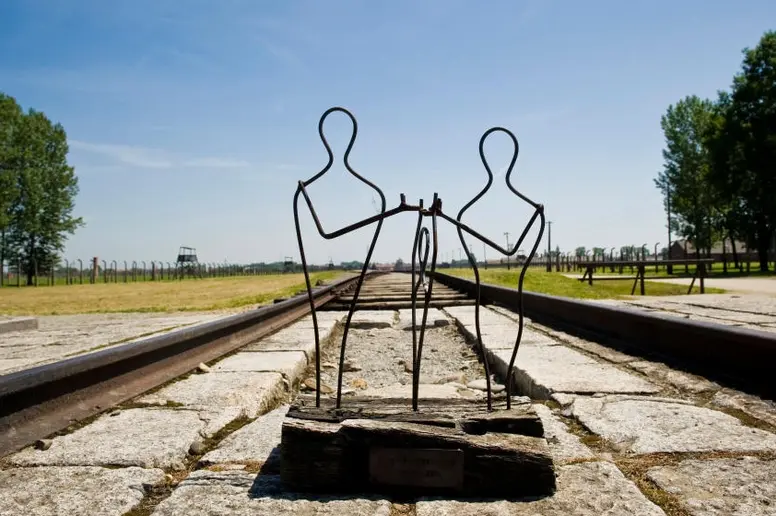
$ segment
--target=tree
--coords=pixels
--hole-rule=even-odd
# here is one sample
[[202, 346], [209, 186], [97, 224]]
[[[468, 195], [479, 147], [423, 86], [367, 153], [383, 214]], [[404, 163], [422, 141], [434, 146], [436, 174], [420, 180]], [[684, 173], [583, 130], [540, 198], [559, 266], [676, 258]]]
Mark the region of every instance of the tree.
[[663, 150], [664, 168], [655, 180], [655, 184], [663, 193], [664, 197], [670, 204], [673, 217], [672, 228], [684, 237], [692, 241], [697, 249], [704, 249], [709, 253], [715, 238], [721, 215], [717, 208], [717, 197], [715, 189], [710, 188], [711, 159], [706, 142], [706, 136], [714, 125], [716, 113], [714, 103], [708, 100], [703, 100], [696, 96], [688, 96], [668, 108], [661, 121], [667, 147]]
[[16, 177], [11, 164], [14, 152], [13, 142], [15, 133], [22, 117], [22, 110], [14, 98], [0, 93], [0, 276], [3, 271], [2, 267], [5, 261], [6, 253], [6, 233], [9, 227], [11, 219], [11, 208], [17, 196], [18, 191]]
[[757, 249], [761, 270], [768, 271], [768, 252], [776, 232], [776, 133], [776, 32], [770, 31], [764, 34], [755, 49], [745, 49], [741, 72], [734, 77], [730, 94], [720, 94], [719, 111], [722, 118], [710, 130], [709, 145], [713, 163], [711, 181], [722, 194], [729, 208], [726, 222], [729, 229]]
[[65, 131], [60, 124], [53, 124], [43, 113], [31, 110], [22, 116], [12, 139], [12, 156], [7, 165], [15, 178], [16, 192], [10, 208], [10, 221], [7, 239], [7, 247], [12, 257], [22, 262], [22, 271], [27, 275], [27, 285], [32, 284], [36, 270], [48, 270], [56, 264], [59, 252], [63, 250], [66, 237], [83, 224], [82, 219], [72, 217], [75, 197], [78, 191], [77, 179], [73, 168], [67, 164], [68, 149]]
[[579, 258], [581, 257], [585, 257], [587, 252], [585, 247], [584, 246], [580, 246], [575, 249], [575, 256]]

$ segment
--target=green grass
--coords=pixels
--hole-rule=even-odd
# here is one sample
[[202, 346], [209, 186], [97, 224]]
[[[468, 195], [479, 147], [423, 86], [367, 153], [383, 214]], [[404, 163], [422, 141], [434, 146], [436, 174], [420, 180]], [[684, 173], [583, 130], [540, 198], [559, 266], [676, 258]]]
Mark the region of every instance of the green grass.
[[[531, 267], [526, 273], [523, 286], [525, 291], [529, 291], [565, 297], [585, 299], [615, 299], [630, 295], [634, 280], [610, 281], [595, 282], [592, 286], [572, 278], [567, 277], [560, 273], [551, 273]], [[517, 287], [519, 270], [492, 269], [488, 270], [480, 268], [480, 282], [515, 288]], [[687, 293], [687, 286], [656, 282], [645, 281], [645, 295], [660, 296], [683, 295]], [[472, 269], [446, 269], [439, 272], [470, 279], [475, 278]], [[723, 293], [721, 289], [706, 288], [706, 293]], [[700, 293], [699, 286], [693, 288], [693, 293]], [[635, 293], [639, 293], [638, 285]]]

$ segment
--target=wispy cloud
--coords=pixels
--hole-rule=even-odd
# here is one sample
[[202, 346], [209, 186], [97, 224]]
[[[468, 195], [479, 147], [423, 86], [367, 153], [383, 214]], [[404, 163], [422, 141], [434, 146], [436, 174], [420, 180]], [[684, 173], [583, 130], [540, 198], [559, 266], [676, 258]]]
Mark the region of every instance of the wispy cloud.
[[188, 167], [226, 169], [246, 168], [251, 165], [244, 160], [220, 157], [190, 157], [182, 156], [160, 149], [156, 149], [137, 146], [86, 142], [78, 140], [68, 140], [69, 145], [73, 149], [103, 156], [117, 162], [141, 168], [160, 169], [167, 169], [175, 167]]

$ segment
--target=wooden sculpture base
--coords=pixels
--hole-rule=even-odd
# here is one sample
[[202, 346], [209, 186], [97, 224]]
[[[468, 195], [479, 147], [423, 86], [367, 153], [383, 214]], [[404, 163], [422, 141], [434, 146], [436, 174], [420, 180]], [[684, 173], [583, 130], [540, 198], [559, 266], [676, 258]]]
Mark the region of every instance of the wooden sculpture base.
[[551, 495], [555, 490], [554, 469], [540, 419], [528, 405], [487, 413], [483, 401], [455, 400], [419, 400], [420, 412], [412, 412], [409, 399], [346, 398], [341, 409], [334, 409], [334, 400], [322, 399], [320, 408], [315, 408], [315, 396], [300, 396], [288, 412], [282, 428], [281, 463], [281, 479], [286, 489], [299, 492], [353, 493], [380, 493], [400, 496], [425, 495], [443, 495], [510, 498]]

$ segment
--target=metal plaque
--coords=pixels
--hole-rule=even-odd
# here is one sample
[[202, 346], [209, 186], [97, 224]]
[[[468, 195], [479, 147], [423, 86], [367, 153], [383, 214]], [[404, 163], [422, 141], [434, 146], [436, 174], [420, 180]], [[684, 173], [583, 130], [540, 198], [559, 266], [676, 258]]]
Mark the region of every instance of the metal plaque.
[[377, 484], [400, 486], [439, 488], [459, 488], [463, 487], [464, 467], [464, 457], [463, 450], [457, 449], [421, 449], [399, 448], [370, 448], [369, 467], [370, 482]]

